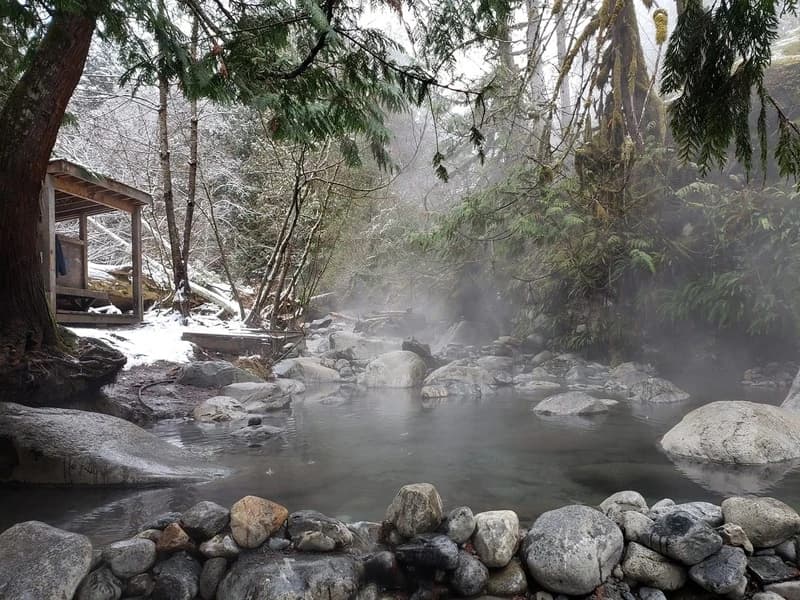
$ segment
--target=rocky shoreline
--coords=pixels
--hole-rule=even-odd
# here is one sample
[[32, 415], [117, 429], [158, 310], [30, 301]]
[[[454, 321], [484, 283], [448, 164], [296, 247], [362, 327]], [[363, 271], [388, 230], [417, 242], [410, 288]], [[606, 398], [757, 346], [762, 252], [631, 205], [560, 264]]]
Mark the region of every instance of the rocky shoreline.
[[649, 506], [639, 492], [623, 491], [610, 496], [597, 507], [570, 505], [541, 514], [526, 530], [512, 510], [496, 510], [475, 514], [465, 505], [446, 511], [434, 485], [422, 483], [403, 486], [387, 509], [385, 521], [345, 523], [311, 510], [292, 511], [274, 501], [252, 496], [239, 499], [230, 509], [211, 502], [201, 502], [184, 512], [158, 515], [136, 536], [95, 549], [87, 538], [34, 521], [17, 524], [0, 534], [0, 597], [11, 600], [56, 598], [83, 600], [155, 599], [160, 600], [375, 600], [489, 596], [543, 600], [586, 597], [596, 600], [657, 600], [721, 596], [734, 600], [797, 600], [800, 596], [800, 514], [777, 499], [762, 497], [730, 497], [719, 506], [705, 502], [677, 504], [665, 498]]

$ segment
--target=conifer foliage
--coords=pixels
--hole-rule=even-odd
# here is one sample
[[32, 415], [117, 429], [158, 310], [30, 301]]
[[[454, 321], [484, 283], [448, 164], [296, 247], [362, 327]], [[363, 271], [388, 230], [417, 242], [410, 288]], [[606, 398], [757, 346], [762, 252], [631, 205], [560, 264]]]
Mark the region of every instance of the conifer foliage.
[[797, 0], [721, 0], [706, 8], [701, 0], [688, 0], [671, 37], [665, 58], [662, 86], [663, 94], [678, 94], [670, 108], [672, 131], [683, 160], [696, 161], [703, 171], [726, 164], [729, 148], [733, 145], [736, 157], [749, 173], [753, 167], [753, 140], [751, 128], [754, 94], [759, 103], [756, 133], [760, 167], [765, 173], [768, 157], [768, 112], [776, 112], [780, 134], [774, 153], [781, 175], [795, 177], [800, 173], [800, 131], [785, 115], [782, 109], [770, 96], [764, 84], [764, 73], [772, 59], [771, 46], [778, 36], [778, 27], [781, 16], [796, 13]]

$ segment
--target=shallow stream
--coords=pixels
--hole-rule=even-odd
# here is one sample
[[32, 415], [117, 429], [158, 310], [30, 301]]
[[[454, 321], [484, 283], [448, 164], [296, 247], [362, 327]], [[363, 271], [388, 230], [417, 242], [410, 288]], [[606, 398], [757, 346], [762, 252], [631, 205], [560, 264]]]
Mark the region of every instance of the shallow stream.
[[[317, 390], [294, 402], [293, 408], [265, 419], [265, 423], [286, 427], [286, 433], [258, 448], [232, 444], [227, 425], [200, 426], [191, 421], [166, 421], [153, 426], [153, 433], [171, 442], [202, 453], [212, 460], [233, 470], [232, 476], [205, 484], [143, 490], [36, 488], [0, 488], [0, 530], [19, 520], [36, 519], [89, 535], [99, 543], [121, 538], [139, 529], [156, 514], [183, 509], [204, 498], [229, 506], [243, 495], [254, 494], [276, 500], [292, 510], [311, 508], [348, 520], [380, 520], [397, 489], [403, 484], [424, 481], [436, 484], [447, 507], [468, 503], [475, 511], [506, 508], [517, 511], [523, 523], [530, 523], [540, 512], [570, 503], [595, 504], [617, 490], [636, 489], [652, 502], [664, 497], [682, 500], [718, 500], [727, 493], [770, 493], [788, 502], [800, 503], [800, 470], [787, 465], [776, 468], [739, 470], [674, 464], [656, 447], [661, 435], [695, 407], [720, 397], [706, 388], [688, 403], [651, 406], [622, 402], [606, 415], [589, 418], [541, 418], [530, 411], [535, 401], [509, 391], [480, 399], [453, 398], [433, 403], [424, 402], [415, 391], [375, 390], [347, 401], [330, 400], [330, 390]], [[777, 402], [776, 394], [747, 394], [741, 390], [726, 393], [726, 398]]]

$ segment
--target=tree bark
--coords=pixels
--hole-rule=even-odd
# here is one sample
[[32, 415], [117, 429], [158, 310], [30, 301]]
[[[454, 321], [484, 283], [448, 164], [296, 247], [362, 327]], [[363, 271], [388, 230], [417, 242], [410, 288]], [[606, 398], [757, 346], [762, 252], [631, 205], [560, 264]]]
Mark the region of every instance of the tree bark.
[[0, 372], [24, 363], [26, 355], [30, 352], [60, 346], [60, 339], [53, 315], [45, 294], [37, 232], [40, 215], [39, 197], [53, 146], [69, 100], [82, 74], [95, 26], [95, 19], [93, 15], [56, 12], [26, 72], [11, 92], [0, 114], [0, 237], [3, 247], [0, 253]]
[[168, 124], [168, 104], [169, 82], [162, 67], [158, 77], [159, 97], [158, 119], [159, 133], [159, 149], [162, 195], [162, 200], [166, 216], [175, 293], [173, 305], [182, 315], [187, 316], [186, 308], [188, 304], [188, 291], [186, 287], [187, 278], [183, 266], [181, 247], [181, 239], [178, 232], [173, 193]]

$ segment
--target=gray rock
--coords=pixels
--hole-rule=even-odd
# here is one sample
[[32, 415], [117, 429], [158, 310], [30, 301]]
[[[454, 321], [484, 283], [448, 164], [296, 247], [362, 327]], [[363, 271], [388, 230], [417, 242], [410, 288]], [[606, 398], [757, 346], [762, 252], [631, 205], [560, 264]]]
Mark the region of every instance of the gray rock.
[[675, 501], [669, 498], [665, 498], [658, 501], [651, 506], [651, 512], [657, 510], [676, 505]]
[[172, 523], [179, 523], [183, 513], [173, 511], [161, 514], [146, 524], [143, 528], [143, 530], [162, 530]]
[[629, 386], [628, 391], [629, 396], [633, 401], [640, 402], [660, 404], [683, 402], [689, 400], [690, 395], [668, 380], [656, 377], [648, 377]]
[[366, 553], [375, 552], [379, 547], [381, 542], [382, 526], [379, 522], [360, 521], [359, 522], [349, 523], [346, 526], [352, 535], [351, 547], [355, 552]]
[[388, 352], [402, 349], [402, 340], [398, 339], [394, 340], [388, 339], [367, 337], [354, 333], [342, 331], [338, 331], [330, 334], [329, 339], [331, 349], [348, 353], [353, 359], [360, 360], [370, 360]]
[[379, 388], [383, 387], [394, 388], [410, 388], [420, 386], [425, 378], [427, 370], [426, 364], [416, 353], [402, 350], [397, 350], [379, 356], [367, 364], [363, 377], [363, 384], [369, 388]]
[[763, 585], [770, 584], [800, 578], [800, 571], [797, 567], [788, 565], [778, 556], [754, 556], [749, 559], [747, 563], [748, 568]]
[[220, 557], [210, 559], [205, 562], [200, 575], [199, 584], [199, 591], [200, 595], [203, 600], [214, 600], [219, 585], [227, 570], [227, 563], [226, 559]]
[[526, 595], [528, 588], [527, 578], [519, 560], [515, 558], [511, 560], [506, 567], [491, 572], [489, 578], [487, 585], [487, 593], [494, 596], [507, 597]]
[[469, 507], [464, 506], [455, 508], [448, 514], [445, 525], [447, 535], [455, 542], [459, 544], [465, 544], [472, 536], [476, 525], [475, 518], [472, 511]]
[[637, 511], [628, 510], [621, 513], [615, 520], [620, 527], [624, 535], [625, 540], [639, 542], [649, 534], [654, 522], [651, 518]]
[[680, 511], [676, 511], [668, 514], [655, 521], [649, 535], [642, 540], [646, 546], [668, 557], [687, 565], [693, 565], [716, 553], [722, 546], [721, 536], [704, 522], [687, 513]]
[[126, 597], [138, 597], [136, 596], [146, 597], [151, 595], [155, 584], [152, 576], [148, 573], [143, 573], [130, 578], [126, 583], [123, 592]]
[[477, 366], [472, 366], [463, 361], [459, 360], [445, 365], [435, 370], [426, 377], [423, 383], [422, 394], [423, 398], [433, 398], [455, 396], [480, 397], [491, 393], [497, 384], [495, 376], [485, 369]]
[[688, 502], [690, 503], [674, 504], [657, 507], [652, 508], [648, 515], [651, 519], [655, 520], [673, 512], [680, 511], [687, 513], [699, 520], [703, 521], [711, 527], [721, 526], [724, 520], [721, 507], [707, 502]]
[[476, 363], [478, 366], [491, 372], [497, 371], [504, 372], [511, 372], [514, 367], [514, 359], [510, 356], [484, 356], [477, 359]]
[[271, 537], [267, 542], [268, 547], [272, 550], [279, 552], [285, 550], [291, 546], [291, 541], [285, 538], [279, 537]]
[[489, 572], [485, 565], [475, 557], [463, 551], [459, 553], [457, 565], [451, 576], [450, 583], [454, 591], [464, 597], [474, 596], [483, 591], [486, 586], [489, 576]]
[[733, 523], [739, 525], [744, 530], [754, 547], [759, 548], [775, 546], [785, 541], [800, 532], [800, 515], [793, 509], [777, 499], [765, 497], [761, 498], [751, 497], [731, 497], [722, 502], [722, 509], [726, 523]]
[[473, 537], [473, 543], [479, 557], [485, 565], [492, 568], [503, 567], [507, 565], [513, 556], [519, 540], [519, 521], [516, 513], [509, 510], [483, 512], [475, 515], [476, 528]]
[[786, 461], [800, 457], [800, 414], [771, 405], [739, 401], [722, 401], [710, 403], [694, 410], [662, 437], [661, 445], [668, 455], [700, 461], [754, 465]]
[[272, 382], [243, 382], [228, 385], [222, 388], [221, 395], [231, 397], [239, 401], [241, 404], [246, 405], [250, 402], [261, 402], [267, 404], [271, 402], [283, 402], [291, 398], [290, 394], [287, 394], [278, 383]]
[[27, 600], [72, 598], [81, 581], [88, 573], [92, 559], [92, 545], [85, 536], [64, 531], [36, 521], [27, 521], [15, 525], [0, 534], [0, 598]]
[[206, 388], [220, 388], [234, 383], [247, 382], [263, 382], [260, 378], [225, 361], [196, 361], [183, 366], [176, 380], [177, 384]]
[[109, 566], [115, 576], [126, 579], [148, 571], [156, 561], [156, 544], [149, 540], [141, 538], [134, 538], [113, 543], [103, 549], [102, 558]]
[[630, 542], [627, 547], [622, 565], [625, 576], [640, 584], [668, 591], [678, 590], [685, 585], [687, 574], [685, 568], [680, 565], [674, 563], [660, 554], [636, 542]]
[[797, 545], [797, 538], [792, 538], [780, 544], [775, 547], [776, 554], [785, 560], [793, 564], [798, 564]]
[[623, 536], [618, 526], [597, 510], [585, 506], [573, 505], [546, 512], [537, 519], [525, 537], [522, 553], [529, 571], [536, 581], [551, 591], [572, 595], [588, 594], [605, 581], [621, 558], [624, 542]]
[[208, 540], [202, 543], [199, 548], [202, 555], [208, 558], [214, 558], [221, 557], [231, 559], [235, 559], [240, 554], [241, 550], [233, 538], [231, 534], [219, 534]]
[[783, 600], [783, 596], [780, 595], [774, 592], [759, 592], [752, 595], [752, 600]]
[[125, 420], [103, 414], [56, 408], [33, 408], [11, 403], [0, 403], [0, 437], [6, 440], [0, 455], [0, 462], [8, 467], [0, 470], [0, 481], [9, 481], [44, 484], [107, 485], [149, 485], [180, 481], [200, 481], [209, 479], [225, 471], [206, 467], [201, 457], [173, 445]]
[[253, 446], [261, 445], [265, 442], [278, 437], [286, 433], [286, 430], [283, 428], [262, 423], [253, 423], [255, 424], [245, 426], [235, 430], [229, 434], [237, 441]]
[[794, 581], [790, 581], [772, 584], [765, 586], [765, 591], [777, 594], [786, 600], [800, 600], [800, 580], [796, 580]]
[[441, 498], [433, 485], [426, 483], [405, 485], [399, 490], [391, 504], [387, 509], [386, 520], [392, 524], [402, 536], [410, 538], [420, 533], [435, 531], [442, 522], [443, 513]]
[[153, 600], [193, 600], [199, 591], [199, 580], [201, 572], [200, 564], [185, 552], [175, 553], [164, 561], [157, 564], [154, 570], [156, 574], [154, 589], [152, 595]]
[[[244, 555], [234, 563], [217, 590], [217, 600], [285, 600], [289, 599], [308, 600], [350, 600], [357, 592], [359, 585], [359, 571], [355, 559], [349, 556], [341, 555], [296, 554], [288, 561], [283, 555], [254, 551]], [[270, 584], [264, 585], [267, 580]]]
[[350, 546], [353, 540], [353, 536], [350, 530], [341, 522], [316, 511], [308, 510], [293, 512], [288, 518], [288, 533], [296, 548], [303, 551], [330, 551], [336, 548], [344, 548]]
[[638, 591], [638, 595], [641, 600], [667, 600], [666, 596], [663, 591], [650, 587], [640, 587]]
[[457, 545], [446, 536], [434, 534], [423, 534], [397, 547], [395, 553], [397, 560], [401, 563], [418, 567], [434, 569], [451, 570], [455, 569], [458, 563], [459, 553]]
[[[107, 567], [103, 567], [90, 573], [81, 584], [76, 596], [76, 600], [119, 600], [122, 595], [122, 584]], [[2, 596], [5, 597], [12, 598], [12, 596]], [[47, 598], [43, 596], [40, 598]]]
[[296, 358], [285, 359], [273, 365], [272, 371], [275, 376], [281, 378], [287, 378], [295, 380], [299, 380], [307, 384], [315, 384], [337, 382], [341, 380], [341, 377], [337, 371], [331, 368], [323, 366], [318, 358], [304, 357]]
[[244, 419], [248, 416], [244, 406], [240, 402], [233, 398], [225, 396], [214, 396], [203, 401], [195, 407], [192, 414], [195, 421], [203, 423], [217, 423]]
[[550, 397], [537, 404], [533, 409], [533, 413], [544, 415], [567, 416], [586, 415], [606, 413], [609, 409], [606, 403], [583, 392], [576, 391], [558, 394]]
[[366, 581], [374, 583], [387, 590], [401, 590], [406, 588], [408, 583], [406, 579], [405, 573], [398, 562], [393, 552], [387, 551], [380, 551], [366, 557], [363, 564], [364, 568], [364, 576]]
[[745, 576], [747, 565], [747, 561], [744, 551], [740, 548], [728, 546], [723, 546], [718, 552], [690, 568], [689, 575], [692, 580], [704, 589], [718, 595], [725, 595], [735, 592], [747, 584]]
[[600, 511], [610, 518], [618, 522], [623, 512], [630, 511], [634, 511], [646, 514], [648, 510], [647, 502], [639, 492], [629, 490], [615, 493], [604, 500], [598, 507]]
[[230, 517], [230, 511], [226, 508], [216, 503], [208, 501], [201, 501], [183, 513], [181, 520], [182, 528], [191, 536], [197, 540], [208, 540], [224, 529], [228, 525]]
[[724, 544], [736, 547], [740, 547], [749, 555], [753, 553], [754, 549], [752, 544], [744, 531], [740, 526], [733, 523], [726, 523], [716, 529], [721, 536]]

